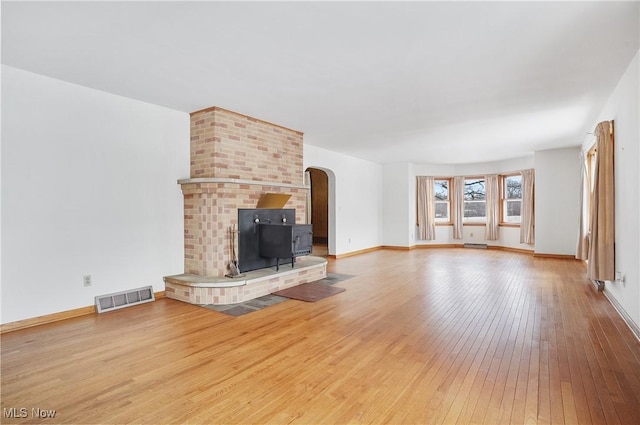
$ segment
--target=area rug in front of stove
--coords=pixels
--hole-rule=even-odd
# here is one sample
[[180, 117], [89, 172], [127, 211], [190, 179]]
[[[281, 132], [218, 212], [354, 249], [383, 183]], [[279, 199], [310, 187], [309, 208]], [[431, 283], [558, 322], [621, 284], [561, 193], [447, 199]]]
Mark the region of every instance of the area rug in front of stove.
[[333, 286], [317, 282], [309, 282], [288, 288], [272, 293], [273, 295], [309, 302], [315, 302], [328, 297], [345, 291], [347, 289]]

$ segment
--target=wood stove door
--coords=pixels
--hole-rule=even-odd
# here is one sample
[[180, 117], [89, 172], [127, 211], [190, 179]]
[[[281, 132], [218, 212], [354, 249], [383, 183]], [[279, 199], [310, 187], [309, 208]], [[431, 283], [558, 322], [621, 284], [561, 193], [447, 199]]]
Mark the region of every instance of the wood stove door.
[[306, 255], [310, 255], [312, 250], [313, 238], [312, 229], [312, 225], [300, 224], [293, 227], [292, 241], [293, 245], [293, 255], [294, 257]]

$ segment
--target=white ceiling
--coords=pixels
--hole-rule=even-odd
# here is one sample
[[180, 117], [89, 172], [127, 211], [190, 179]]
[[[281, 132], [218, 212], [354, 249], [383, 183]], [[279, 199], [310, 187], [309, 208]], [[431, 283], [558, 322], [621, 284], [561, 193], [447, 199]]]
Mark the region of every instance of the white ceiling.
[[535, 150], [581, 145], [612, 90], [639, 48], [640, 2], [135, 2], [12, 2], [2, 1], [2, 64], [186, 112], [215, 105], [305, 132], [305, 143], [381, 163], [404, 161], [420, 163], [464, 163], [497, 160], [529, 155]]

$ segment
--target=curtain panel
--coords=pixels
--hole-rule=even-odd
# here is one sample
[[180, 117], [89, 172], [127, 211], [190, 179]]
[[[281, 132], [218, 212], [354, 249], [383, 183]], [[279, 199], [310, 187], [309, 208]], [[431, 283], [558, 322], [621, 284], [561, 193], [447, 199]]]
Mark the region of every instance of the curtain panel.
[[613, 122], [606, 121], [599, 123], [596, 127], [596, 141], [595, 166], [593, 174], [593, 193], [590, 208], [590, 240], [587, 275], [590, 279], [604, 281], [615, 281], [615, 218], [614, 177], [614, 151]]
[[522, 179], [522, 202], [521, 215], [520, 238], [520, 243], [533, 244], [535, 243], [534, 224], [534, 183], [535, 177], [533, 168], [521, 171]]
[[499, 214], [500, 208], [499, 204], [500, 200], [499, 191], [499, 176], [494, 174], [494, 175], [485, 175], [486, 185], [486, 240], [498, 240], [499, 234]]
[[587, 162], [588, 158], [582, 151], [580, 155], [581, 169], [580, 205], [579, 230], [575, 258], [581, 260], [587, 260], [589, 251], [589, 215], [590, 193], [588, 167]]
[[452, 216], [453, 222], [453, 239], [463, 239], [463, 229], [464, 207], [464, 196], [465, 176], [455, 176], [453, 183], [453, 189], [452, 206], [453, 212]]
[[434, 177], [422, 176], [417, 176], [417, 183], [418, 211], [418, 236], [420, 240], [435, 240], [436, 236], [435, 231], [435, 213], [434, 190]]

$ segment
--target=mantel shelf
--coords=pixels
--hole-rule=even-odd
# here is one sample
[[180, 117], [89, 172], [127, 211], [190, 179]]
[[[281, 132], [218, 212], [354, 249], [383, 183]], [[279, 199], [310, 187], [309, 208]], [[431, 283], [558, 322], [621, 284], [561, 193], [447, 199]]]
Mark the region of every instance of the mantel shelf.
[[242, 184], [260, 186], [266, 186], [290, 188], [303, 189], [309, 190], [310, 186], [302, 184], [303, 185], [275, 182], [243, 179], [225, 178], [189, 178], [187, 179], [180, 179], [176, 182], [181, 185], [198, 184], [207, 184], [212, 183], [214, 184], [225, 183]]

